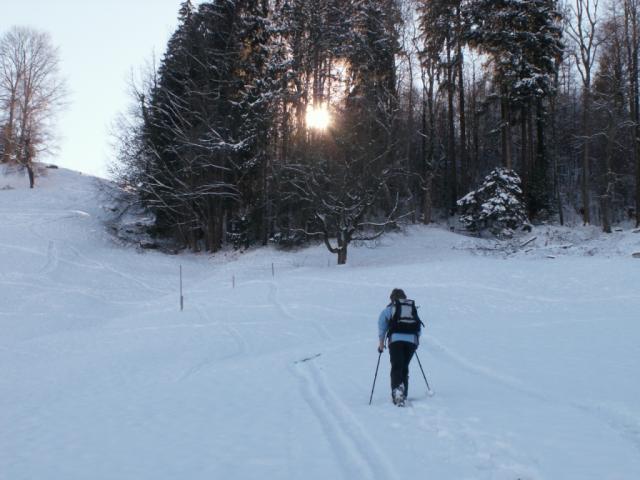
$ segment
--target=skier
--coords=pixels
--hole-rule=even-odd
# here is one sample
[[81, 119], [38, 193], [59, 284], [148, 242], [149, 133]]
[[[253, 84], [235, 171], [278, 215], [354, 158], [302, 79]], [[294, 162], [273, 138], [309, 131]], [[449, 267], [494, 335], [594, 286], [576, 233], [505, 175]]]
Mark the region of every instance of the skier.
[[379, 339], [378, 352], [382, 353], [385, 347], [385, 339], [388, 345], [391, 365], [391, 386], [392, 400], [395, 405], [404, 406], [405, 400], [408, 394], [408, 375], [409, 365], [419, 343], [419, 338], [423, 324], [418, 316], [414, 301], [407, 299], [405, 292], [401, 289], [396, 288], [391, 291], [389, 305], [381, 312], [378, 322]]

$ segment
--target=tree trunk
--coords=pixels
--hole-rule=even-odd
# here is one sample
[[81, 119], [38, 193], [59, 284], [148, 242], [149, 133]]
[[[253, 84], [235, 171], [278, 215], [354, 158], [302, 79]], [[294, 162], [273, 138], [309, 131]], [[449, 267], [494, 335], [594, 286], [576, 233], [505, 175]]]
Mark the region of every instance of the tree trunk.
[[536, 171], [535, 178], [540, 181], [540, 189], [539, 193], [541, 197], [540, 200], [545, 208], [549, 206], [550, 197], [548, 187], [548, 163], [545, 136], [545, 111], [542, 98], [536, 98], [536, 144], [534, 166]]
[[609, 125], [607, 129], [607, 142], [605, 160], [605, 167], [606, 171], [605, 178], [604, 193], [601, 197], [601, 206], [602, 224], [603, 232], [607, 233], [611, 233], [611, 223], [612, 219], [611, 210], [611, 201], [614, 189], [615, 175], [612, 169], [612, 162], [616, 131], [615, 122], [611, 115], [609, 121]]
[[563, 207], [561, 198], [560, 193], [558, 190], [556, 193], [556, 200], [559, 216], [559, 221], [561, 226], [564, 226], [564, 220]]
[[[640, 226], [640, 153], [636, 153], [636, 200], [636, 212], [635, 210], [636, 218], [636, 228]], [[640, 150], [640, 146], [638, 144], [640, 141], [640, 131], [636, 126], [635, 130], [636, 134], [636, 150]]]
[[460, 145], [461, 179], [461, 185], [463, 192], [467, 191], [470, 183], [469, 176], [469, 170], [467, 150], [466, 129], [465, 95], [464, 80], [464, 60], [462, 48], [462, 41], [461, 24], [462, 26], [460, 7], [456, 8], [457, 34], [457, 52], [459, 111]]
[[8, 163], [11, 159], [15, 144], [13, 136], [14, 136], [14, 126], [15, 108], [17, 100], [13, 91], [11, 97], [9, 101], [9, 113], [7, 122], [4, 127], [3, 136], [4, 149], [1, 163]]
[[589, 197], [589, 187], [590, 163], [589, 159], [590, 153], [590, 123], [589, 119], [590, 105], [590, 87], [588, 83], [585, 86], [583, 102], [583, 128], [584, 146], [582, 166], [582, 181], [581, 185], [582, 191], [582, 198], [583, 220], [584, 225], [589, 225], [591, 222], [590, 218]]
[[[550, 99], [551, 121], [552, 149], [552, 154], [553, 169], [552, 173], [553, 177], [553, 197], [556, 201], [558, 212], [560, 225], [564, 225], [564, 218], [561, 200], [558, 177], [558, 165], [557, 156], [558, 158], [557, 150], [558, 146], [557, 137], [557, 124], [556, 97], [552, 96]], [[558, 91], [557, 85], [559, 81], [556, 74], [556, 91]]]
[[633, 149], [633, 163], [635, 167], [635, 206], [636, 204], [635, 213], [636, 227], [640, 226], [640, 105], [638, 89], [638, 64], [639, 48], [640, 48], [638, 35], [637, 0], [624, 0], [623, 4], [624, 8], [624, 39], [627, 56], [627, 62], [629, 71], [628, 80], [629, 96], [628, 94], [630, 118], [634, 125], [631, 130]]
[[[413, 139], [416, 132], [416, 128], [414, 124], [414, 90], [410, 85], [408, 92], [408, 104], [407, 135], [405, 139], [407, 145], [406, 162], [406, 169], [409, 173], [415, 171], [416, 159], [415, 148]], [[413, 224], [417, 223], [417, 212], [419, 208], [419, 200], [421, 197], [415, 181], [407, 181], [407, 189], [411, 199], [411, 220]], [[409, 74], [409, 78], [414, 79], [413, 64], [411, 55], [407, 54]]]
[[638, 89], [639, 89], [639, 50], [640, 48], [638, 34], [638, 21], [637, 2], [632, 2], [630, 14], [632, 23], [631, 54], [630, 65], [631, 69], [630, 76], [630, 81], [632, 89], [632, 93], [631, 98], [633, 103], [632, 114], [635, 125], [633, 129], [634, 135], [634, 152], [636, 172], [636, 227], [640, 226], [640, 101]]
[[27, 168], [30, 186], [30, 188], [34, 188], [35, 184], [35, 177], [33, 167], [31, 164], [32, 163], [28, 163], [26, 168]]
[[338, 265], [342, 265], [346, 264], [347, 260], [347, 245], [344, 245], [344, 247], [339, 248], [337, 253], [338, 257], [337, 261]]
[[537, 128], [536, 137], [536, 162], [544, 172], [545, 178], [548, 172], [547, 172], [549, 165], [549, 161], [547, 157], [547, 146], [544, 133], [545, 128], [545, 109], [542, 103], [542, 99], [538, 98], [536, 101], [536, 130]]
[[511, 140], [510, 110], [509, 102], [504, 92], [501, 101], [501, 117], [502, 123], [501, 127], [502, 149], [503, 165], [508, 169], [512, 169]]
[[610, 206], [610, 196], [607, 194], [601, 196], [601, 207], [602, 223], [603, 233], [611, 233], [612, 231], [611, 227]]
[[32, 144], [31, 139], [31, 134], [30, 132], [25, 135], [24, 146], [24, 158], [25, 166], [28, 172], [30, 188], [34, 188], [35, 184], [35, 172], [33, 166], [33, 162], [35, 154], [35, 150]]
[[451, 46], [450, 33], [448, 33], [446, 45], [447, 65], [447, 85], [448, 107], [448, 140], [447, 145], [450, 168], [449, 183], [450, 200], [449, 198], [450, 214], [454, 215], [456, 208], [457, 196], [457, 167], [455, 147], [454, 101], [454, 79], [453, 66], [451, 60]]
[[[268, 244], [268, 240], [270, 236], [270, 218], [271, 214], [270, 210], [271, 202], [271, 194], [269, 186], [270, 156], [269, 152], [267, 152], [264, 158], [262, 162], [262, 174], [261, 172], [262, 180], [262, 206], [260, 209], [261, 213], [260, 232], [258, 236], [261, 240], [262, 245], [265, 246]], [[263, 149], [267, 151], [267, 146], [263, 145]]]
[[639, 86], [638, 71], [638, 49], [637, 43], [634, 52], [634, 58], [632, 78], [633, 94], [632, 96], [633, 106], [632, 112], [634, 124], [633, 133], [633, 149], [635, 164], [636, 182], [635, 180], [636, 193], [635, 197], [636, 203], [635, 213], [636, 219], [636, 227], [640, 227], [640, 106], [640, 102], [638, 90]]
[[532, 107], [531, 103], [528, 103], [527, 116], [527, 136], [528, 134], [527, 145], [528, 149], [527, 152], [528, 156], [527, 160], [528, 164], [528, 173], [532, 178], [535, 165], [534, 144], [535, 146], [534, 138], [533, 115]]
[[470, 172], [469, 176], [470, 180], [468, 187], [478, 178], [479, 174], [479, 116], [477, 113], [477, 102], [478, 90], [476, 84], [475, 73], [475, 69], [474, 67], [473, 80], [473, 94], [471, 97], [471, 106], [470, 110], [472, 114], [471, 116], [472, 122], [473, 162], [473, 166], [470, 168]]
[[352, 233], [345, 231], [338, 230], [336, 239], [337, 247], [333, 247], [330, 240], [329, 236], [329, 232], [325, 229], [322, 237], [326, 247], [332, 253], [337, 255], [337, 264], [340, 265], [346, 264], [348, 247], [352, 237], [351, 238]]
[[426, 90], [424, 92], [422, 118], [422, 160], [423, 164], [422, 175], [424, 183], [423, 190], [424, 195], [423, 202], [423, 224], [429, 224], [432, 220], [432, 211], [433, 199], [432, 195], [433, 177], [432, 169], [433, 165], [435, 126], [434, 93], [434, 77], [429, 71], [429, 75], [428, 83], [423, 80]]
[[520, 163], [521, 161], [520, 169], [520, 173], [522, 180], [523, 189], [526, 191], [528, 186], [529, 176], [529, 168], [527, 154], [528, 150], [527, 117], [527, 108], [523, 105], [520, 110], [520, 123], [521, 121], [520, 130], [521, 142]]
[[424, 189], [425, 196], [424, 194], [423, 211], [423, 222], [425, 225], [431, 223], [432, 219], [432, 187], [433, 181], [431, 172], [427, 172], [424, 180], [425, 182]]

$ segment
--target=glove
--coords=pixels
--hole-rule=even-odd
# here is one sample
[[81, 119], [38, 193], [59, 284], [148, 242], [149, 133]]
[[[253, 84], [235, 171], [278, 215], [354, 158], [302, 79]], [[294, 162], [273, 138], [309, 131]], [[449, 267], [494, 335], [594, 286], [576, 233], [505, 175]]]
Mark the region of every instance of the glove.
[[377, 349], [379, 353], [382, 353], [383, 352], [385, 347], [383, 342], [380, 342]]

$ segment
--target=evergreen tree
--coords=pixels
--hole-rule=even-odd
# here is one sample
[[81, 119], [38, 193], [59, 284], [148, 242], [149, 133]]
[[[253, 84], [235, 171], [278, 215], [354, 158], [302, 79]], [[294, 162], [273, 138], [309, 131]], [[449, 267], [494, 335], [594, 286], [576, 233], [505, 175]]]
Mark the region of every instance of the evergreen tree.
[[192, 53], [197, 37], [193, 8], [190, 1], [182, 2], [179, 14], [179, 25], [169, 41], [166, 52], [158, 70], [157, 81], [152, 87], [148, 104], [143, 106], [143, 131], [144, 159], [137, 184], [140, 190], [143, 202], [152, 209], [156, 217], [157, 234], [175, 234], [180, 241], [196, 249], [196, 233], [198, 226], [195, 222], [192, 214], [193, 202], [188, 199], [193, 186], [188, 180], [189, 172], [184, 169], [190, 161], [191, 128], [195, 120], [195, 113], [191, 107], [194, 102], [193, 94], [197, 91], [195, 72], [197, 63]]
[[476, 232], [481, 234], [486, 231], [501, 238], [508, 238], [512, 236], [515, 230], [528, 224], [520, 178], [514, 171], [498, 167], [485, 177], [484, 181], [480, 188], [471, 192], [457, 202], [461, 212], [460, 221], [469, 231]]
[[[562, 33], [559, 23], [561, 18], [556, 0], [532, 0], [524, 2], [519, 0], [475, 0], [472, 7], [472, 25], [469, 31], [469, 39], [471, 44], [490, 56], [502, 104], [503, 160], [506, 167], [511, 169], [511, 127], [513, 110], [520, 110], [522, 153], [520, 169], [526, 180], [529, 212], [533, 215], [549, 208], [549, 169], [545, 138], [546, 110], [543, 100], [554, 94], [555, 77], [563, 50], [561, 39]], [[535, 134], [531, 118], [535, 111]], [[534, 136], [536, 141], [534, 156], [533, 142]]]
[[346, 119], [344, 127], [352, 132], [353, 137], [351, 143], [355, 150], [351, 155], [376, 159], [377, 170], [393, 167], [395, 135], [394, 129], [397, 113], [396, 56], [399, 48], [396, 28], [399, 21], [399, 15], [394, 0], [362, 0], [356, 2], [353, 26], [353, 44], [348, 56], [351, 84], [344, 111]]
[[269, 38], [272, 28], [268, 20], [268, 2], [255, 0], [239, 1], [217, 0], [203, 3], [195, 10], [189, 1], [182, 3], [179, 14], [179, 26], [169, 42], [148, 102], [145, 106], [143, 134], [145, 148], [144, 177], [140, 187], [143, 200], [156, 213], [156, 228], [161, 233], [172, 234], [182, 243], [197, 251], [202, 246], [211, 252], [219, 249], [224, 241], [227, 221], [239, 215], [246, 219], [251, 238], [266, 238], [264, 231], [266, 145], [270, 122], [269, 108], [273, 83], [269, 78]]

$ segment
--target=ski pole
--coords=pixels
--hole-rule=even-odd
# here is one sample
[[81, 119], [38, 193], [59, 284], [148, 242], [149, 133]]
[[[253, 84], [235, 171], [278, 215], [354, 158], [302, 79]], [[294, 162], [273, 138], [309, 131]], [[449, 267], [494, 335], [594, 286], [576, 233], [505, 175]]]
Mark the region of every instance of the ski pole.
[[432, 391], [427, 380], [427, 378], [424, 371], [422, 366], [418, 355], [416, 351], [415, 355], [417, 360], [424, 379], [428, 390], [428, 392], [430, 395]]
[[379, 355], [378, 359], [372, 388], [370, 398], [369, 405], [371, 405], [372, 399], [373, 394], [377, 377], [380, 360], [382, 353], [382, 351], [379, 351]]

